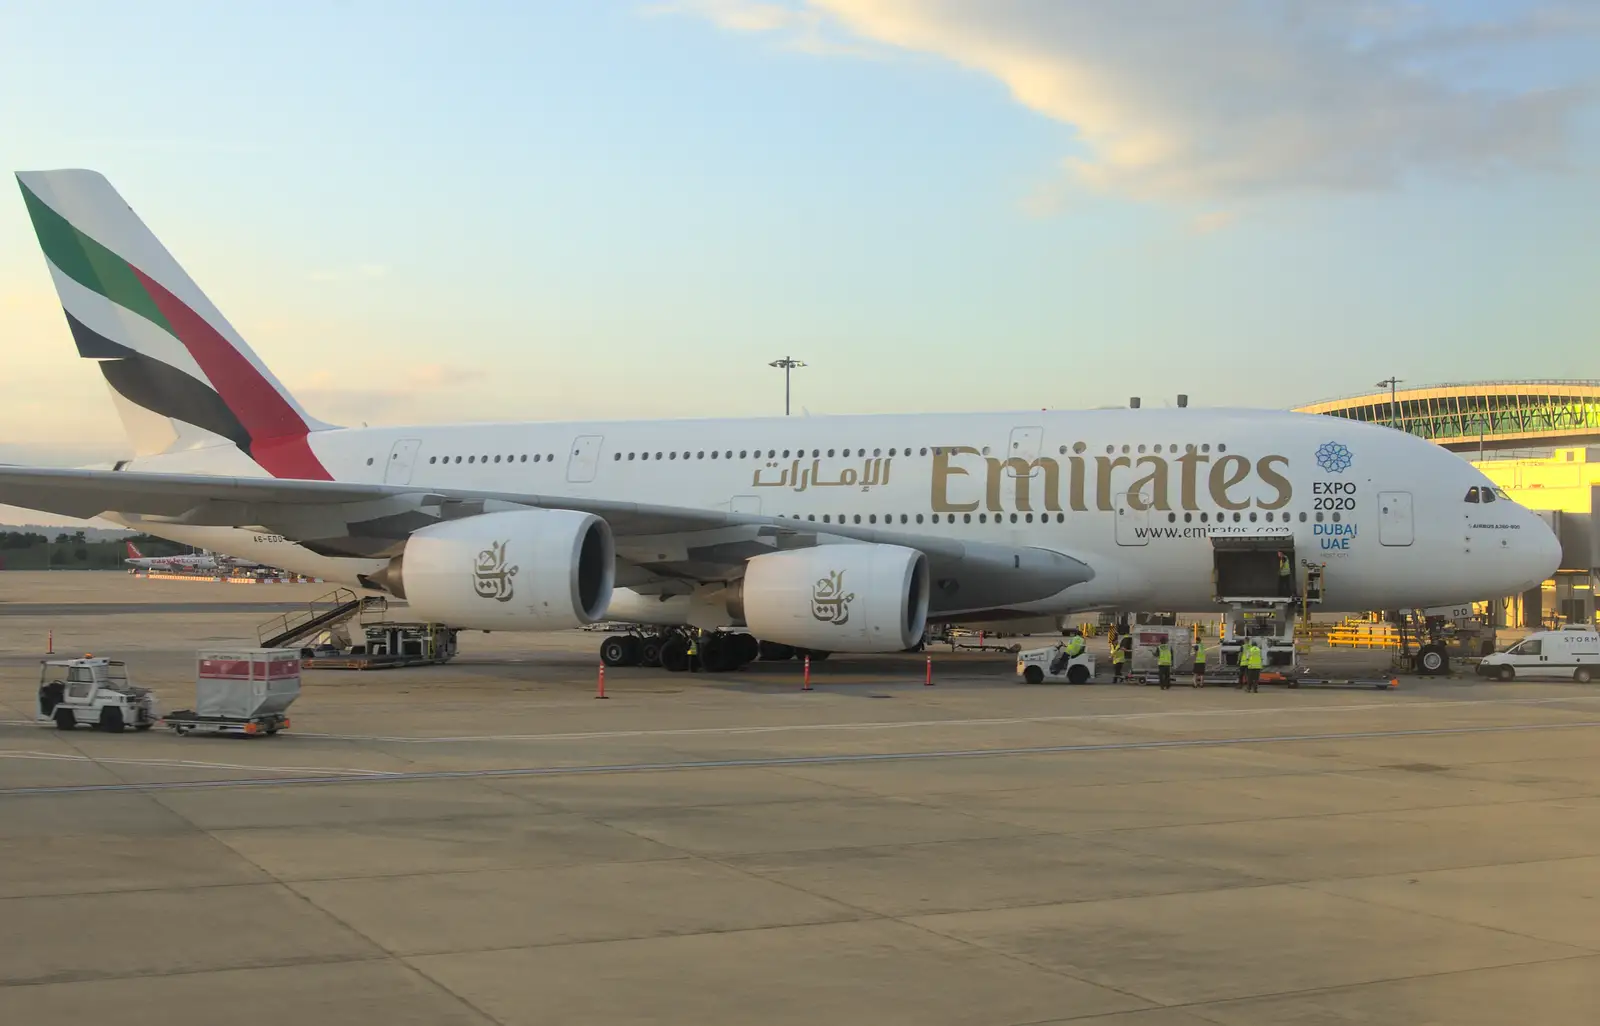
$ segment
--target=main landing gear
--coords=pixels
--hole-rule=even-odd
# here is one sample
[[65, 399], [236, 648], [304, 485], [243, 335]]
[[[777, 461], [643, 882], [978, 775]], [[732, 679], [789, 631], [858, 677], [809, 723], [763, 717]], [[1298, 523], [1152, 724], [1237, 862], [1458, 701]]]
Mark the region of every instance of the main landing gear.
[[[829, 653], [758, 640], [750, 634], [730, 631], [707, 632], [698, 637], [695, 669], [706, 672], [726, 672], [738, 670], [755, 661], [782, 661], [809, 656], [813, 663], [825, 659]], [[659, 633], [609, 635], [600, 645], [600, 659], [606, 667], [658, 667], [673, 673], [690, 670], [690, 633], [684, 629], [668, 629]]]

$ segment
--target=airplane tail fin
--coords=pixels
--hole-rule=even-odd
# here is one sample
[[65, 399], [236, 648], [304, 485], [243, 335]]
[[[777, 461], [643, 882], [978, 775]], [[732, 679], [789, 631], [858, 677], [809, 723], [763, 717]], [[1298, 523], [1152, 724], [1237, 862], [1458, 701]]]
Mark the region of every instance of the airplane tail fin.
[[309, 447], [308, 433], [333, 427], [309, 417], [110, 184], [97, 172], [73, 169], [17, 173], [20, 187], [80, 356], [98, 361], [138, 455], [147, 455], [232, 442], [274, 477], [328, 479], [330, 475]]
[[131, 541], [125, 542], [129, 558], [143, 558], [142, 555], [136, 547]]

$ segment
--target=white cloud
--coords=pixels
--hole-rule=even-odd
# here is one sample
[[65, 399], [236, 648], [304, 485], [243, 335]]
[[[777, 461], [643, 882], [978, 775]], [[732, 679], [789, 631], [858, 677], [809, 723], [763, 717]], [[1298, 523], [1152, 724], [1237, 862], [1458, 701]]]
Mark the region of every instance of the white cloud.
[[846, 33], [826, 11], [769, 0], [666, 0], [645, 6], [644, 11], [649, 14], [687, 14], [699, 16], [724, 29], [735, 32], [773, 34], [781, 37], [786, 48], [815, 55], [870, 56], [876, 52], [872, 47], [844, 42]]
[[1148, 199], [1207, 200], [1307, 188], [1346, 190], [1391, 186], [1421, 172], [1469, 175], [1516, 167], [1558, 165], [1564, 154], [1567, 116], [1588, 95], [1579, 87], [1522, 91], [1484, 84], [1504, 78], [1462, 72], [1452, 60], [1471, 56], [1470, 71], [1494, 66], [1517, 47], [1578, 37], [1592, 41], [1600, 26], [1578, 8], [1549, 6], [1497, 21], [1463, 22], [1443, 3], [1430, 7], [1406, 0], [1299, 0], [1284, 5], [1235, 0], [1141, 0], [1137, 3], [1072, 0], [696, 0], [672, 5], [733, 31], [833, 39], [841, 31], [872, 44], [939, 56], [999, 80], [1020, 104], [1076, 129], [1083, 149], [1063, 162], [1070, 177], [1094, 189]]

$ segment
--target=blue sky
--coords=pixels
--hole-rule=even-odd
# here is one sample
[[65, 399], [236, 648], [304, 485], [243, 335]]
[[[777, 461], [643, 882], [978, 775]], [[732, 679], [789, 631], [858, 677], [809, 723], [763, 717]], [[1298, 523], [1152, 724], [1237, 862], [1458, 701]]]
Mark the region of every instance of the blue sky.
[[[1589, 3], [1152, 0], [1114, 4], [1061, 0], [687, 0], [683, 2], [91, 3], [13, 6], [0, 42], [0, 153], [9, 169], [87, 166], [103, 171], [310, 411], [336, 423], [760, 415], [781, 412], [782, 378], [766, 362], [789, 353], [811, 364], [795, 376], [796, 403], [814, 414], [1091, 406], [1188, 392], [1196, 404], [1280, 406], [1363, 389], [1391, 373], [1411, 382], [1474, 378], [1599, 377], [1600, 271], [1600, 13]], [[117, 456], [122, 433], [94, 367], [77, 360], [16, 191], [0, 199], [0, 333], [9, 351], [0, 391], [0, 460], [63, 463]]]

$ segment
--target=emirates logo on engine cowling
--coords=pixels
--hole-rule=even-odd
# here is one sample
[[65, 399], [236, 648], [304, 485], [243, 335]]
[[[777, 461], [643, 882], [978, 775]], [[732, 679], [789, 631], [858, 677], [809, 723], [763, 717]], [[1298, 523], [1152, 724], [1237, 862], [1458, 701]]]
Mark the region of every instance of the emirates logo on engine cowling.
[[812, 614], [817, 621], [837, 625], [843, 625], [849, 622], [849, 605], [855, 598], [854, 594], [845, 592], [843, 581], [843, 571], [833, 571], [816, 582], [813, 589], [812, 604]]
[[519, 571], [516, 565], [507, 566], [506, 559], [507, 540], [491, 544], [477, 555], [474, 567], [474, 585], [477, 596], [493, 599], [500, 602], [508, 602], [514, 595], [513, 579]]

